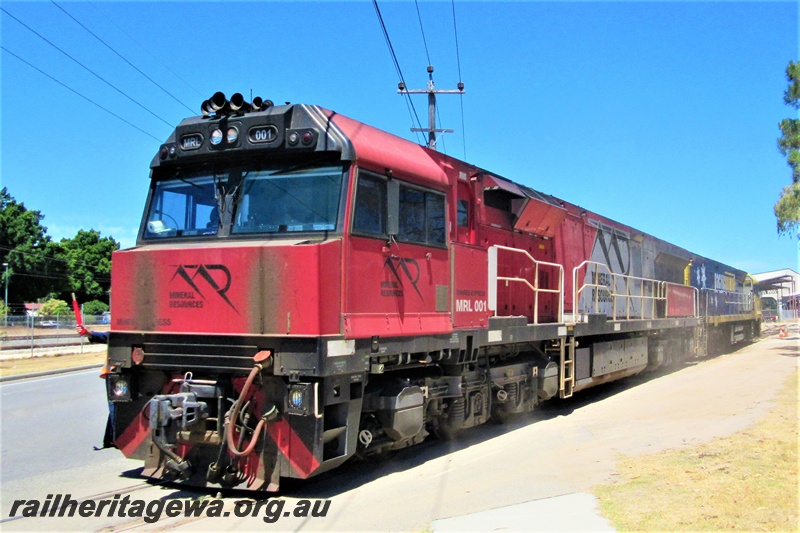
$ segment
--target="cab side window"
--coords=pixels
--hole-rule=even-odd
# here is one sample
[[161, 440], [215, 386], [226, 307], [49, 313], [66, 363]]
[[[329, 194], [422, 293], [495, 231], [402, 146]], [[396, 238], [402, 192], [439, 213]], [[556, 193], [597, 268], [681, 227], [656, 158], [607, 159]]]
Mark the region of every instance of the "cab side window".
[[358, 179], [353, 227], [353, 232], [370, 235], [386, 236], [386, 181], [361, 172]]
[[445, 197], [441, 195], [432, 193], [426, 193], [426, 210], [428, 243], [433, 244], [445, 245], [446, 241], [445, 204]]
[[441, 246], [446, 245], [445, 202], [444, 195], [430, 191], [421, 190], [409, 186], [401, 185], [400, 190], [400, 211], [398, 240], [408, 242]]
[[[425, 245], [446, 246], [446, 203], [444, 194], [424, 189], [396, 180], [390, 186], [384, 177], [360, 170], [357, 183], [352, 228], [352, 232], [357, 235], [387, 238], [389, 231], [397, 231], [396, 237], [398, 241]], [[393, 218], [395, 229], [388, 222], [391, 208]]]
[[469, 227], [469, 204], [468, 200], [464, 199], [459, 199], [457, 207], [457, 226], [465, 228]]
[[425, 241], [426, 232], [425, 227], [425, 193], [419, 190], [401, 186], [400, 191], [400, 211], [398, 240], [404, 241], [421, 243]]

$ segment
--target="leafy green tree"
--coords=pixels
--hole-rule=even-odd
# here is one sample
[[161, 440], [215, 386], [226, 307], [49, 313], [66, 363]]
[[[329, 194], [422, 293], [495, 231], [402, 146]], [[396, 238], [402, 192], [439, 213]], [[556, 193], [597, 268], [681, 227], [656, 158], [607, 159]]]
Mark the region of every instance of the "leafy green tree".
[[41, 308], [39, 310], [39, 315], [46, 316], [61, 316], [70, 314], [72, 311], [66, 301], [59, 299], [50, 299], [42, 304]]
[[[22, 303], [40, 300], [50, 295], [57, 295], [70, 300], [70, 292], [75, 292], [81, 301], [96, 299], [107, 300], [110, 287], [111, 253], [119, 248], [119, 244], [112, 237], [103, 237], [95, 230], [79, 230], [75, 237], [55, 242], [46, 234], [47, 228], [41, 224], [44, 217], [39, 211], [30, 210], [11, 196], [5, 187], [0, 192], [0, 262], [8, 264], [9, 308], [20, 307]], [[6, 283], [6, 269], [0, 266], [0, 287]]]
[[83, 313], [86, 315], [101, 315], [109, 310], [109, 305], [99, 300], [91, 300], [93, 301], [86, 302], [83, 306]]
[[[779, 125], [782, 135], [778, 140], [778, 147], [782, 154], [787, 157], [787, 162], [792, 169], [792, 184], [783, 189], [781, 197], [775, 205], [774, 210], [777, 220], [778, 234], [789, 234], [796, 230], [798, 238], [800, 238], [800, 120], [786, 118]], [[800, 63], [790, 62], [786, 70], [786, 75], [789, 85], [784, 94], [784, 102], [795, 109], [800, 109]]]
[[119, 249], [120, 244], [111, 237], [101, 237], [99, 232], [94, 230], [79, 230], [75, 237], [71, 239], [62, 239], [60, 243], [61, 251], [59, 255], [65, 262], [69, 279], [69, 289], [78, 296], [79, 301], [94, 299], [107, 300], [110, 287], [111, 259], [112, 252]]
[[46, 234], [46, 228], [40, 224], [44, 217], [39, 211], [27, 209], [24, 204], [15, 200], [4, 186], [0, 192], [0, 263], [8, 263], [8, 269], [3, 267], [0, 279], [4, 289], [6, 272], [8, 276], [8, 304], [11, 309], [25, 302], [35, 301], [51, 293], [64, 291], [67, 287], [65, 265], [53, 259], [53, 254], [57, 253], [58, 247]]

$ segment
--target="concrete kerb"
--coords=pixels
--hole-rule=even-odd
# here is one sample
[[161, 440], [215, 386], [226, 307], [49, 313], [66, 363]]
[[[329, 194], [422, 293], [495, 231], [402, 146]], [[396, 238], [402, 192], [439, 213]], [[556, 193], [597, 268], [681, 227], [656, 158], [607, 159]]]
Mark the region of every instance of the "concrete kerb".
[[82, 353], [97, 352], [107, 349], [106, 345], [97, 343], [93, 344], [87, 342], [83, 344], [77, 343], [73, 343], [51, 346], [45, 345], [23, 346], [12, 347], [8, 346], [3, 347], [0, 351], [0, 360], [37, 358], [38, 357], [61, 356], [78, 355]]
[[[28, 349], [23, 349], [3, 350], [0, 354], [0, 361], [4, 362], [18, 360], [27, 360], [36, 358], [63, 357], [66, 362], [70, 356], [74, 356], [82, 354], [99, 353], [105, 352], [107, 348], [105, 345], [94, 344], [81, 346], [80, 345], [70, 346], [35, 348], [33, 353]], [[0, 383], [71, 372], [97, 368], [101, 368], [104, 364], [99, 362], [78, 366], [68, 366], [35, 372], [0, 377]]]
[[599, 514], [597, 497], [587, 493], [579, 492], [541, 499], [466, 515], [431, 521], [430, 530], [437, 533], [469, 531], [615, 531], [610, 522]]
[[31, 373], [0, 377], [0, 383], [47, 376], [64, 373], [103, 368], [103, 363], [96, 363], [98, 364], [85, 365], [81, 366], [57, 369]]

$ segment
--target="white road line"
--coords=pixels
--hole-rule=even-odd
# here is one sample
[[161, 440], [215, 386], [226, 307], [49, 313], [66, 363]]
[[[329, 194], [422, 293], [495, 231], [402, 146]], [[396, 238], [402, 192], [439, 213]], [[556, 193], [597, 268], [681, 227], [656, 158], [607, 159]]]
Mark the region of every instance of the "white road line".
[[46, 380], [73, 376], [77, 376], [90, 373], [99, 374], [99, 369], [95, 368], [81, 371], [59, 373], [49, 376], [44, 376], [36, 378], [23, 379], [2, 383], [0, 383], [0, 388], [16, 385], [25, 384], [29, 384]]

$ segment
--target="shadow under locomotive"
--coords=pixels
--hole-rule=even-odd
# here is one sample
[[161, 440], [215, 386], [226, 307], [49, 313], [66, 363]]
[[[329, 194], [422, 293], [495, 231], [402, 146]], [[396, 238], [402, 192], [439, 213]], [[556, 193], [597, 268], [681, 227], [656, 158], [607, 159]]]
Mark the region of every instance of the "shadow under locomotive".
[[[455, 440], [429, 439], [414, 447], [397, 451], [393, 454], [374, 459], [355, 459], [337, 470], [327, 472], [308, 480], [285, 480], [278, 495], [302, 498], [329, 498], [358, 488], [390, 474], [407, 471], [423, 465], [428, 462], [491, 440], [501, 438], [507, 434], [536, 423], [571, 414], [575, 411], [592, 404], [606, 400], [633, 387], [642, 385], [680, 371], [695, 364], [691, 362], [662, 368], [608, 383], [586, 390], [583, 394], [555, 402], [542, 402], [533, 412], [514, 415], [503, 423], [485, 424], [460, 433]], [[253, 497], [253, 492], [227, 491], [222, 494]]]

